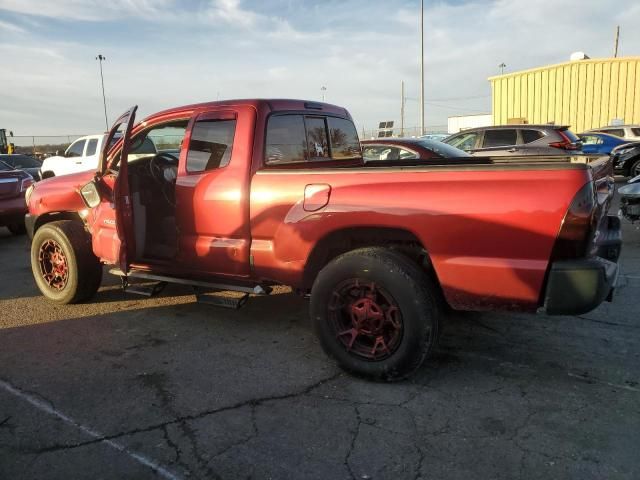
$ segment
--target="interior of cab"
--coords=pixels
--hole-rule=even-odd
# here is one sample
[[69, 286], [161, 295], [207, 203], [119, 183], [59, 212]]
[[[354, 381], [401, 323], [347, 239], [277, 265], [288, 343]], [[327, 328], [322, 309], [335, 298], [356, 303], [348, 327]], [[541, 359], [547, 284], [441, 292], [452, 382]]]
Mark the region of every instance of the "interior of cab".
[[136, 260], [173, 259], [177, 252], [176, 204], [175, 189], [180, 151], [188, 120], [181, 120], [157, 126], [139, 133], [131, 139], [130, 147], [127, 159], [134, 223], [134, 232], [136, 243]]

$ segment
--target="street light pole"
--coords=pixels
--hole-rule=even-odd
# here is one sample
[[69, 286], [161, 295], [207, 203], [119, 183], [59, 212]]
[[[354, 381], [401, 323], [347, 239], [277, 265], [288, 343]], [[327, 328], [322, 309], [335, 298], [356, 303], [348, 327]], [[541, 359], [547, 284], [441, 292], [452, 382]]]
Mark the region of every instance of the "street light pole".
[[504, 62], [499, 65], [501, 75], [504, 74], [504, 69], [506, 68], [506, 64]]
[[95, 58], [100, 61], [99, 62], [101, 81], [103, 101], [104, 111], [106, 129], [108, 132], [109, 128], [108, 119], [107, 115], [106, 100], [104, 87], [104, 83], [102, 67], [102, 62], [107, 58], [100, 54]]
[[325, 86], [322, 86], [321, 88], [322, 96], [322, 100], [324, 103], [325, 99], [325, 93], [327, 89]]
[[425, 123], [424, 100], [424, 0], [421, 0], [420, 33], [421, 38], [420, 51], [420, 58], [421, 66], [420, 70], [421, 74], [420, 101], [420, 127], [421, 135], [425, 135]]

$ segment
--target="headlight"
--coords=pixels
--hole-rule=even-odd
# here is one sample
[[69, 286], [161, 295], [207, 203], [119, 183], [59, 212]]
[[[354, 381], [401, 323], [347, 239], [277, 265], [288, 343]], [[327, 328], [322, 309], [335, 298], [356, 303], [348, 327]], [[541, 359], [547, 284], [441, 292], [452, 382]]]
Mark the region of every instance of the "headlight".
[[35, 185], [36, 184], [31, 184], [27, 189], [25, 193], [25, 201], [28, 206], [30, 198], [30, 197], [33, 192]]
[[86, 204], [90, 208], [94, 208], [100, 204], [100, 195], [94, 182], [90, 182], [81, 188], [80, 192], [82, 197]]

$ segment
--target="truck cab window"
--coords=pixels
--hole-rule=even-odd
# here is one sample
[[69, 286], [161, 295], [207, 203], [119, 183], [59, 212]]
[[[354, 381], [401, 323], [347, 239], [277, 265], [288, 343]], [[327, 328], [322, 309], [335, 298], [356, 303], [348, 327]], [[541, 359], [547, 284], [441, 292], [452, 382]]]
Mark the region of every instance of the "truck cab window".
[[86, 155], [87, 156], [91, 156], [95, 154], [96, 153], [98, 140], [96, 139], [90, 139], [87, 144]]
[[268, 165], [274, 165], [298, 162], [302, 162], [307, 159], [306, 152], [306, 145], [307, 141], [305, 131], [304, 120], [302, 115], [279, 115], [270, 117], [267, 127], [266, 142], [265, 163]]
[[234, 136], [236, 124], [236, 120], [206, 120], [196, 122], [192, 132], [187, 155], [186, 169], [190, 172], [200, 172], [225, 167], [230, 162]]
[[354, 124], [350, 121], [345, 119], [334, 117], [327, 117], [331, 147], [332, 158], [336, 160], [352, 159], [361, 158], [362, 156], [359, 139]]
[[308, 156], [307, 158], [314, 160], [321, 160], [330, 157], [329, 145], [327, 137], [327, 131], [324, 117], [305, 117], [305, 123], [307, 134]]
[[81, 157], [83, 154], [85, 144], [85, 140], [80, 140], [75, 142], [67, 149], [65, 153], [65, 157]]

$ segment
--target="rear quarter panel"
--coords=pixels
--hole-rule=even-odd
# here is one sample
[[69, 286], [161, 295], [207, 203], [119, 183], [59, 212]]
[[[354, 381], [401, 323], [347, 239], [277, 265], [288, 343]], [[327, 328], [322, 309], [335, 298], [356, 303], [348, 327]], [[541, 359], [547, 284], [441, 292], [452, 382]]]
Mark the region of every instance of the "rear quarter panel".
[[[330, 233], [344, 228], [365, 227], [389, 227], [407, 230], [416, 236], [428, 252], [447, 301], [453, 308], [475, 310], [500, 308], [533, 310], [537, 307], [552, 248], [568, 206], [574, 195], [591, 178], [588, 170], [576, 168], [525, 169], [521, 168], [472, 168], [452, 170], [364, 168], [352, 170], [258, 171], [252, 180], [251, 205], [252, 249], [256, 276], [297, 286], [301, 284], [306, 261], [317, 242]], [[324, 183], [332, 187], [328, 205], [318, 211], [308, 212], [302, 207], [305, 186]]]

